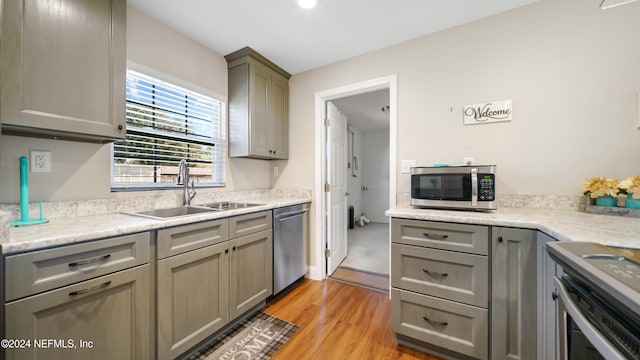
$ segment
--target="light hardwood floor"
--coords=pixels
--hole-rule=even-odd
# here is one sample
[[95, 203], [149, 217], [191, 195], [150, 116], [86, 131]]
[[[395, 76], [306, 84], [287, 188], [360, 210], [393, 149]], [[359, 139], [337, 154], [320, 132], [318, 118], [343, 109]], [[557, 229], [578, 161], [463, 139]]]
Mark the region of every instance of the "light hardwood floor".
[[391, 328], [390, 309], [390, 301], [387, 294], [329, 280], [319, 281], [305, 280], [302, 284], [284, 296], [270, 302], [264, 311], [280, 318], [297, 324], [301, 327], [288, 342], [273, 356], [273, 360], [296, 359], [302, 360], [307, 359], [413, 359], [437, 360], [439, 359], [397, 344], [394, 340]]

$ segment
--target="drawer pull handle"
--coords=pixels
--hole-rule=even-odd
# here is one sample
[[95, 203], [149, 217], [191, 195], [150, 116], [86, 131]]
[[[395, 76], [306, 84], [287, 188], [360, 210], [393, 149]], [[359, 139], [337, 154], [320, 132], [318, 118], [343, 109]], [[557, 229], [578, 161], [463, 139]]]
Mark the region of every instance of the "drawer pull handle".
[[69, 267], [75, 267], [99, 262], [104, 261], [110, 258], [112, 254], [108, 254], [106, 255], [90, 259], [74, 262], [68, 264]]
[[448, 322], [434, 321], [425, 316], [423, 316], [423, 319], [430, 324], [434, 326], [447, 326], [448, 324]]
[[423, 237], [424, 236], [430, 239], [437, 240], [444, 240], [448, 238], [448, 235], [437, 234], [423, 233]]
[[445, 273], [433, 272], [423, 268], [422, 271], [427, 274], [433, 277], [439, 277], [443, 278], [448, 276], [448, 273]]
[[111, 285], [111, 281], [108, 281], [104, 283], [91, 288], [80, 290], [74, 291], [69, 293], [69, 296], [75, 296], [92, 292], [103, 289]]

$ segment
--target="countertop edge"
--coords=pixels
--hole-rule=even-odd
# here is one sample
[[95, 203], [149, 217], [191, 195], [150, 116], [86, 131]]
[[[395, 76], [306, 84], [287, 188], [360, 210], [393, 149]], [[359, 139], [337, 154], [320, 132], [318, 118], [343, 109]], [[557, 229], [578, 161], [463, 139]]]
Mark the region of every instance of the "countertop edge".
[[389, 217], [396, 218], [458, 223], [531, 229], [540, 231], [559, 241], [578, 241], [595, 242], [612, 246], [634, 248], [640, 249], [640, 220], [633, 218], [595, 214], [577, 211], [565, 210], [513, 208], [505, 208], [493, 211], [483, 212], [411, 208], [391, 208], [384, 213]]
[[[302, 198], [262, 198], [242, 200], [244, 202], [262, 204], [248, 208], [220, 211], [215, 211], [163, 220], [148, 218], [128, 213], [117, 213], [79, 217], [56, 219], [52, 219], [49, 223], [37, 225], [11, 228], [9, 239], [0, 243], [0, 254], [7, 255], [90, 241], [99, 240], [122, 235], [149, 231], [204, 221], [224, 218], [301, 204], [310, 203], [312, 199]], [[79, 225], [79, 221], [84, 223]]]

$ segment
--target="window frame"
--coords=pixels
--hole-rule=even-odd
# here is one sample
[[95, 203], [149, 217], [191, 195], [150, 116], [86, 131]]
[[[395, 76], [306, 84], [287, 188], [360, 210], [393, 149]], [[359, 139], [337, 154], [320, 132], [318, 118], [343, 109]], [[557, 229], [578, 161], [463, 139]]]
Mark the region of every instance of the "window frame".
[[[215, 188], [226, 187], [228, 160], [228, 150], [227, 97], [213, 91], [148, 67], [128, 60], [126, 68], [157, 79], [212, 98], [221, 102], [220, 124], [222, 131], [220, 143], [216, 142], [213, 145], [222, 149], [221, 159], [223, 163], [221, 167], [223, 171], [222, 177], [220, 182], [195, 182], [195, 187], [200, 188]], [[184, 186], [173, 183], [155, 183], [151, 182], [127, 183], [114, 182], [114, 143], [110, 143], [110, 184], [112, 192], [127, 191], [162, 190], [171, 190], [180, 189]]]

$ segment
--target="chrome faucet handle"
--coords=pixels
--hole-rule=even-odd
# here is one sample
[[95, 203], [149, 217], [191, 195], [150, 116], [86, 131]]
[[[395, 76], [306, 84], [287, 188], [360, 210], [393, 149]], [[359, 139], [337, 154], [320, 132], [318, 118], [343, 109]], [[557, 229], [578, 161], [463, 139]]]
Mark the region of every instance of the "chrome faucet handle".
[[194, 180], [192, 180], [191, 183], [191, 188], [189, 192], [189, 200], [192, 200], [195, 196], [196, 194]]

